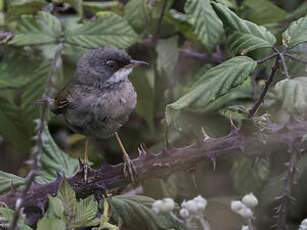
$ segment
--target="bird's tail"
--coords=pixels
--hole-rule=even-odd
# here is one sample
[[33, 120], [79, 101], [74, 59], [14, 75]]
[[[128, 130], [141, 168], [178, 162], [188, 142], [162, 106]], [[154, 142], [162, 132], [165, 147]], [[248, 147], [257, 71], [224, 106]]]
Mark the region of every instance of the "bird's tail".
[[48, 98], [40, 98], [42, 99], [37, 99], [30, 102], [30, 104], [40, 104], [49, 103], [47, 104], [52, 105], [54, 103], [54, 99]]

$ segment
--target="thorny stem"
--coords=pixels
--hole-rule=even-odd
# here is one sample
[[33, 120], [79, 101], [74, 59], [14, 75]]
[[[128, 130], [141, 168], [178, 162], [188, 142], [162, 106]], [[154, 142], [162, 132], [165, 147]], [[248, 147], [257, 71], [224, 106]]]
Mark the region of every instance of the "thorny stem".
[[289, 162], [285, 165], [288, 167], [288, 171], [285, 180], [285, 184], [283, 194], [275, 199], [280, 200], [280, 203], [278, 207], [276, 207], [277, 219], [277, 221], [276, 226], [278, 230], [284, 230], [288, 229], [288, 228], [286, 221], [287, 221], [287, 216], [288, 206], [290, 202], [294, 202], [295, 200], [292, 196], [292, 187], [294, 183], [294, 175], [296, 170], [295, 168], [297, 160], [298, 155], [298, 151], [297, 150], [294, 146], [292, 142], [289, 148], [290, 159]]
[[257, 111], [259, 107], [264, 100], [264, 98], [269, 88], [273, 81], [274, 76], [276, 72], [279, 67], [279, 56], [277, 56], [275, 60], [275, 63], [273, 67], [272, 66], [272, 71], [268, 79], [265, 84], [265, 87], [260, 96], [253, 107], [249, 112], [249, 117], [253, 117], [254, 115]]
[[256, 228], [254, 226], [253, 220], [254, 219], [250, 218], [248, 220], [248, 228], [249, 226], [248, 230], [256, 230]]
[[[290, 123], [288, 123], [277, 129], [275, 124], [267, 124], [264, 130], [269, 130], [269, 134], [262, 129], [257, 131], [250, 135], [239, 130], [235, 130], [226, 136], [217, 138], [206, 138], [201, 146], [194, 144], [182, 147], [174, 147], [168, 150], [168, 153], [163, 152], [153, 153], [143, 148], [139, 150], [140, 156], [133, 161], [138, 177], [141, 182], [149, 178], [159, 178], [166, 179], [172, 174], [177, 171], [184, 171], [193, 169], [197, 163], [203, 160], [209, 161], [213, 158], [233, 157], [237, 154], [244, 154], [245, 156], [258, 155], [273, 151], [275, 146], [280, 150], [280, 145], [288, 142], [290, 137], [294, 140], [300, 139], [307, 131], [307, 122], [294, 120]], [[69, 183], [75, 191], [78, 198], [84, 198], [94, 193], [104, 191], [109, 191], [115, 188], [124, 188], [129, 182], [123, 174], [123, 164], [112, 166], [106, 163], [98, 169], [94, 169], [90, 171], [88, 176], [89, 180], [86, 184], [83, 179], [84, 176], [82, 170], [72, 177], [67, 179]], [[42, 214], [46, 211], [48, 200], [48, 194], [56, 195], [63, 177], [59, 174], [57, 180], [48, 184], [39, 184], [32, 186], [27, 194], [24, 204], [27, 221], [33, 227], [41, 216], [37, 215], [33, 215], [33, 207], [38, 207]], [[4, 195], [0, 195], [0, 201], [6, 204], [9, 208], [13, 208], [20, 193], [21, 192], [12, 190]], [[307, 143], [300, 142], [302, 148], [307, 148]], [[263, 137], [266, 141], [265, 143], [261, 142]], [[261, 133], [261, 140], [258, 138]], [[31, 209], [26, 208], [31, 207]]]
[[[28, 162], [31, 168], [31, 169], [27, 176], [24, 189], [23, 189], [19, 198], [17, 198], [15, 205], [15, 210], [13, 218], [9, 227], [9, 230], [15, 230], [17, 227], [18, 220], [20, 216], [24, 201], [30, 188], [36, 177], [39, 173], [40, 161], [40, 153], [42, 149], [43, 145], [44, 135], [45, 135], [44, 130], [47, 120], [47, 116], [49, 107], [48, 101], [45, 101], [42, 106], [42, 110], [40, 118], [37, 125], [37, 131], [36, 144], [32, 152], [30, 160]], [[64, 44], [60, 43], [57, 48], [57, 49], [51, 70], [48, 83], [43, 98], [50, 98], [52, 91], [52, 84], [55, 80], [55, 74], [57, 69], [62, 65], [62, 61], [61, 56]]]

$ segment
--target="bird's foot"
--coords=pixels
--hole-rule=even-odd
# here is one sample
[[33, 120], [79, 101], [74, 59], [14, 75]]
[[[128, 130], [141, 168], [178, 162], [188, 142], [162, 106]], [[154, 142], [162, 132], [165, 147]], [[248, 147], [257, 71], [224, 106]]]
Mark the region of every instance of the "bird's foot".
[[84, 160], [82, 167], [83, 165], [83, 169], [84, 181], [87, 182], [88, 176], [88, 172], [92, 171], [92, 169], [89, 164], [89, 162], [85, 160], [85, 162]]
[[124, 176], [129, 179], [129, 180], [133, 185], [134, 186], [138, 185], [137, 184], [137, 175], [133, 162], [128, 155], [129, 154], [125, 154], [124, 157]]

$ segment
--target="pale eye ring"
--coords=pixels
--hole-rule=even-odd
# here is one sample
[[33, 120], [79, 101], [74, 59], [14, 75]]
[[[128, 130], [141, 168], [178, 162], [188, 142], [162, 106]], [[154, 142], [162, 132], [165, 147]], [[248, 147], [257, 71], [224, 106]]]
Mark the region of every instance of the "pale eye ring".
[[114, 60], [110, 60], [106, 61], [106, 63], [109, 67], [114, 68], [118, 65], [117, 64]]

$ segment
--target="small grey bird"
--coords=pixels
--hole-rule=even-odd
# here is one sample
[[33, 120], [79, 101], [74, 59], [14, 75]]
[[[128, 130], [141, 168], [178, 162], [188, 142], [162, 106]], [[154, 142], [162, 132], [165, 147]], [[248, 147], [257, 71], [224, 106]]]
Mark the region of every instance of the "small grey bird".
[[78, 60], [76, 72], [70, 82], [61, 90], [60, 90], [51, 104], [51, 110], [56, 114], [62, 114], [69, 127], [75, 132], [86, 136], [84, 159], [84, 179], [87, 180], [87, 172], [89, 168], [87, 155], [88, 137], [101, 138], [107, 138], [115, 134], [117, 140], [122, 150], [125, 167], [124, 174], [130, 178], [131, 182], [135, 182], [135, 173], [130, 159], [117, 133], [117, 131], [122, 125], [128, 121], [129, 116], [136, 106], [137, 96], [133, 86], [128, 77], [136, 65], [141, 64], [149, 64], [142, 61], [133, 60], [125, 51], [114, 48], [105, 47], [90, 51], [84, 55]]

